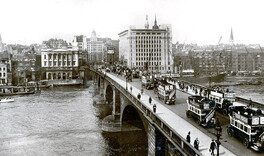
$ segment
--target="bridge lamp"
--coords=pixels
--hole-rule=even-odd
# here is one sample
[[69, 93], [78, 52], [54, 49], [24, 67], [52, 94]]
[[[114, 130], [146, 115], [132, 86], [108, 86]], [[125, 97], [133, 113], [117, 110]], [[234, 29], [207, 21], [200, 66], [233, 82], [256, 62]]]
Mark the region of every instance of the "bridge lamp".
[[217, 139], [216, 144], [217, 142], [217, 156], [219, 156], [219, 147], [221, 143], [220, 140], [221, 135], [222, 137], [222, 130], [221, 125], [219, 121], [219, 119], [216, 120], [216, 125], [215, 126]]

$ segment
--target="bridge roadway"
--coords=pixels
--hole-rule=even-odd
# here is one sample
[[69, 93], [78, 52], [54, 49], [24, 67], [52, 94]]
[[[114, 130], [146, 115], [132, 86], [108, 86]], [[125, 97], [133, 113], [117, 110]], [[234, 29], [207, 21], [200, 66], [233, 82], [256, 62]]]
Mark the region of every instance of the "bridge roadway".
[[[206, 129], [198, 125], [195, 121], [191, 119], [186, 117], [187, 104], [186, 101], [189, 95], [195, 93], [191, 90], [189, 90], [188, 93], [177, 90], [176, 97], [176, 105], [168, 105], [164, 104], [160, 99], [159, 101], [157, 94], [155, 94], [153, 90], [148, 90], [144, 89], [143, 95], [141, 99], [144, 103], [147, 103], [147, 106], [152, 107], [154, 103], [157, 105], [157, 114], [170, 124], [173, 128], [174, 127], [181, 136], [185, 138], [189, 130], [191, 133], [191, 142], [192, 146], [195, 138], [198, 137], [200, 143], [199, 147], [200, 151], [203, 155], [210, 155], [209, 150], [211, 139], [216, 139], [215, 132], [214, 128], [208, 128]], [[241, 155], [252, 156], [259, 156], [264, 154], [262, 153], [257, 153], [251, 149], [247, 149], [242, 143], [242, 142], [235, 138], [228, 136], [226, 128], [229, 124], [229, 117], [221, 114], [217, 112], [217, 116], [220, 120], [223, 129], [222, 133], [220, 149], [220, 155], [236, 155], [243, 156]], [[133, 79], [133, 82], [127, 82], [129, 91], [130, 86], [133, 86], [132, 93], [136, 96], [140, 91], [141, 87], [141, 83], [140, 79]], [[117, 77], [115, 73], [105, 73], [109, 76], [119, 82], [125, 83], [125, 79], [122, 75]], [[151, 106], [148, 101], [150, 95], [153, 100]], [[178, 85], [175, 86], [178, 88]]]
[[[191, 124], [181, 117], [183, 114], [179, 115], [175, 112], [180, 112], [175, 110], [178, 110], [176, 109], [172, 109], [166, 105], [162, 104], [162, 102], [157, 99], [156, 96], [153, 91], [146, 91], [141, 96], [141, 100], [148, 108], [152, 109], [153, 105], [150, 105], [148, 101], [149, 97], [150, 96], [154, 97], [152, 103], [157, 105], [157, 109], [156, 114], [158, 116], [165, 121], [175, 130], [183, 137], [185, 138], [189, 130], [190, 132], [191, 130], [191, 144], [193, 145], [194, 140], [197, 136], [200, 142], [199, 147], [200, 152], [204, 155], [210, 155], [209, 149], [211, 141], [211, 137], [209, 136], [205, 133], [201, 131], [195, 126]], [[139, 79], [133, 79], [133, 82], [127, 84], [128, 89], [130, 90], [130, 86], [133, 86], [132, 93], [135, 97], [140, 92], [141, 86]], [[125, 87], [126, 83], [124, 79], [121, 76], [117, 77], [115, 74], [111, 73], [106, 73], [106, 75], [110, 77], [121, 85]], [[222, 146], [220, 146], [220, 154], [223, 155], [236, 155], [226, 148]], [[185, 113], [185, 109], [183, 105], [182, 105], [181, 112]], [[181, 99], [181, 100], [181, 104], [187, 100]]]

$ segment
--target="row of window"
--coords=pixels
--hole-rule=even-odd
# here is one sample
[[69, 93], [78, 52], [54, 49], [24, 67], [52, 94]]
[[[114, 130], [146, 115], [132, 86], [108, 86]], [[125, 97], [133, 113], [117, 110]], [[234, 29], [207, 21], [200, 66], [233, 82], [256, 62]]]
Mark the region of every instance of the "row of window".
[[[164, 67], [149, 67], [150, 70], [164, 70]], [[137, 69], [142, 69], [142, 70], [146, 68], [143, 66], [137, 66]]]
[[195, 107], [191, 105], [189, 105], [189, 109], [197, 114], [201, 115], [199, 114], [201, 114], [201, 110], [200, 110]]
[[[51, 59], [53, 55], [53, 59], [58, 59], [59, 56], [60, 60], [62, 57], [62, 59], [66, 59], [67, 57], [68, 56], [68, 59], [71, 59], [72, 57], [73, 56], [74, 59], [75, 57], [72, 55], [63, 55], [58, 54], [57, 56], [57, 54], [51, 55], [53, 54], [49, 54], [48, 56], [50, 60]], [[47, 59], [47, 55], [44, 55], [44, 59]]]
[[0, 71], [0, 77], [5, 77], [6, 73], [1, 73]]
[[0, 71], [5, 71], [5, 69], [7, 68], [4, 67], [0, 68]]
[[135, 33], [138, 35], [160, 35], [162, 33], [158, 33], [148, 32], [149, 33], [141, 32], [142, 33], [139, 32]]
[[[71, 65], [71, 61], [68, 61], [67, 64], [69, 67]], [[58, 63], [58, 66], [61, 66], [62, 64], [60, 60]], [[57, 66], [57, 62], [53, 62], [53, 66]], [[47, 61], [44, 61], [44, 66], [47, 66]], [[77, 65], [76, 64], [76, 61], [73, 61], [73, 66]], [[64, 61], [63, 64], [64, 67], [66, 65], [66, 61]], [[49, 62], [49, 66], [52, 66], [52, 62]]]
[[235, 122], [233, 118], [232, 121], [231, 119], [232, 125], [233, 125], [239, 129], [249, 134], [250, 132], [250, 127], [248, 127], [242, 123], [240, 123], [236, 121]]
[[143, 57], [136, 57], [136, 61], [138, 61], [143, 60], [141, 61], [146, 60], [159, 61], [161, 60], [161, 57], [152, 57], [151, 59]]
[[139, 53], [137, 50], [136, 55], [137, 56], [161, 56], [161, 53], [155, 53], [155, 52], [151, 54], [147, 53]]
[[[161, 65], [161, 62], [150, 62], [150, 65], [155, 65], [156, 66]], [[136, 62], [137, 67], [138, 65], [142, 65], [143, 66], [145, 62]]]

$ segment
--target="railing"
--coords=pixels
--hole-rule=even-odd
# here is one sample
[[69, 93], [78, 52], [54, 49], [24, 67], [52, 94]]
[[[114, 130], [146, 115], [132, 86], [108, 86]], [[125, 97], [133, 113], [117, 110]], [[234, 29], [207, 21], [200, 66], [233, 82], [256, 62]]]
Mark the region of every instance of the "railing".
[[[187, 81], [176, 79], [175, 81], [180, 83], [184, 83], [186, 87], [187, 86], [193, 85], [192, 86], [197, 89], [203, 88], [201, 89], [206, 90], [207, 90], [209, 89], [204, 86], [199, 85], [197, 84], [191, 83]], [[238, 102], [240, 102], [247, 105], [249, 104], [249, 100], [241, 97], [236, 97], [235, 101]], [[252, 101], [252, 105], [255, 107], [258, 107], [262, 109], [263, 111], [264, 109], [264, 104], [262, 104], [258, 102]], [[169, 83], [174, 83], [174, 81], [172, 80], [168, 80]], [[205, 97], [202, 93], [201, 96]], [[182, 89], [185, 90], [185, 89], [186, 88]]]
[[151, 109], [147, 108], [144, 104], [127, 90], [118, 83], [111, 78], [107, 76], [100, 71], [93, 69], [89, 69], [92, 71], [103, 77], [113, 85], [125, 96], [132, 102], [134, 103], [134, 104], [141, 113], [145, 115], [146, 119], [150, 121], [149, 122], [154, 124], [163, 134], [174, 146], [178, 147], [178, 150], [184, 155], [198, 156], [202, 155], [202, 153], [195, 149], [192, 145], [187, 142], [185, 138], [184, 138], [179, 134], [163, 120], [158, 116], [154, 113], [153, 113]]

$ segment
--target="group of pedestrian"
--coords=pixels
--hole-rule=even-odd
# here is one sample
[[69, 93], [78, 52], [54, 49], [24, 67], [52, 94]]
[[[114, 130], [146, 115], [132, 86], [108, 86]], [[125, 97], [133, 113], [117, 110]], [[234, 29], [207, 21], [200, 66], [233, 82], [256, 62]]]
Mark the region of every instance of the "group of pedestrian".
[[[217, 147], [217, 145], [214, 139], [212, 139], [212, 141], [210, 145], [209, 152], [211, 152], [211, 155], [215, 156], [214, 155], [214, 151]], [[194, 148], [198, 150], [199, 150], [199, 145], [200, 143], [197, 137], [194, 141]], [[191, 143], [191, 135], [190, 137], [191, 132], [189, 131], [186, 137], [186, 141], [189, 143]]]
[[[197, 137], [194, 141], [194, 148], [198, 150], [199, 150], [199, 141]], [[189, 131], [187, 136], [186, 137], [187, 142], [190, 143], [191, 143], [190, 131]]]

